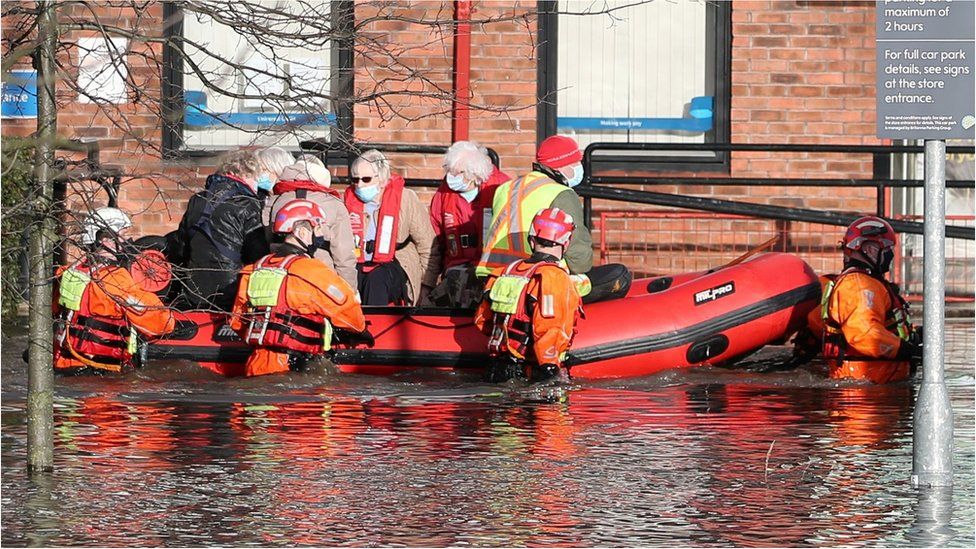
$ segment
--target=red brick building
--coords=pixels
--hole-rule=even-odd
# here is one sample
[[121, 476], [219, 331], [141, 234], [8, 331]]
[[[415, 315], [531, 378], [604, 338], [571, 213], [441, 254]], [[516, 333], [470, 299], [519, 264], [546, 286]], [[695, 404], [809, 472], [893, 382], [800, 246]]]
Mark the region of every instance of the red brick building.
[[[470, 137], [498, 151], [503, 169], [514, 175], [529, 169], [538, 141], [556, 132], [576, 134], [582, 143], [602, 141], [709, 143], [879, 144], [875, 136], [875, 3], [867, 1], [736, 0], [732, 2], [652, 2], [636, 6], [623, 2], [471, 2], [470, 69]], [[200, 188], [217, 152], [253, 138], [201, 138], [166, 97], [186, 97], [194, 84], [187, 71], [174, 67], [162, 41], [175, 35], [194, 40], [205, 50], [213, 28], [180, 16], [178, 6], [152, 2], [137, 8], [74, 5], [60, 9], [62, 21], [99, 21], [130, 33], [119, 48], [127, 72], [116, 100], [103, 105], [82, 101], [75, 85], [60, 85], [59, 131], [66, 137], [99, 139], [103, 163], [121, 166], [128, 175], [120, 195], [120, 206], [132, 211], [141, 233], [160, 233], [172, 229], [180, 219], [186, 197]], [[333, 101], [329, 107], [335, 126], [305, 133], [359, 142], [446, 145], [452, 142], [455, 2], [360, 2], [332, 5], [332, 29], [356, 28], [332, 42], [304, 50], [298, 57], [311, 60], [289, 77], [329, 76], [332, 94], [355, 91], [356, 103]], [[684, 177], [788, 178], [865, 178], [890, 176], [891, 167], [870, 155], [736, 152], [648, 157], [627, 172]], [[723, 186], [682, 184], [653, 188], [659, 191], [826, 210], [875, 211], [874, 189]], [[691, 221], [612, 218], [614, 225], [599, 226], [608, 242], [647, 242], [647, 231], [696, 231]], [[62, 34], [65, 79], [81, 78], [87, 61], [78, 45], [82, 39], [100, 36], [94, 30], [74, 30]], [[438, 155], [393, 155], [394, 168], [408, 177], [440, 178]], [[35, 129], [34, 119], [3, 120], [3, 135], [26, 135]], [[911, 194], [896, 193], [889, 197], [890, 214], [914, 213]], [[708, 97], [712, 107], [707, 121], [695, 120], [693, 97]], [[650, 270], [666, 268], [642, 256], [647, 249], [638, 246], [626, 259]], [[766, 238], [767, 226], [739, 231], [744, 246]], [[595, 211], [649, 209], [597, 200]], [[16, 27], [14, 14], [4, 18], [5, 55]], [[732, 220], [709, 231], [735, 231]], [[280, 143], [296, 151], [298, 136]], [[961, 205], [971, 209], [972, 193]]]

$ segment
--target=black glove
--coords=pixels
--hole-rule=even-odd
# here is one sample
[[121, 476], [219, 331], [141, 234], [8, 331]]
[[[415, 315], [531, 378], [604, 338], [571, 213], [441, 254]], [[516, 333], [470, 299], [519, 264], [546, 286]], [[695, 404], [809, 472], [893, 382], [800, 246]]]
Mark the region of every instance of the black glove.
[[921, 359], [923, 350], [921, 345], [913, 343], [910, 341], [904, 341], [903, 339], [894, 360], [903, 361], [912, 361]]
[[336, 332], [338, 341], [343, 344], [350, 346], [355, 346], [361, 344], [365, 344], [366, 346], [372, 348], [375, 344], [375, 339], [368, 329], [361, 332], [352, 332], [341, 330]]
[[918, 345], [922, 345], [923, 339], [923, 326], [917, 326], [913, 328], [911, 333], [909, 336], [909, 341], [913, 343]]
[[804, 364], [812, 360], [821, 351], [822, 345], [819, 338], [814, 335], [808, 328], [803, 327], [796, 335], [792, 341], [794, 345], [792, 356], [790, 363], [796, 365]]

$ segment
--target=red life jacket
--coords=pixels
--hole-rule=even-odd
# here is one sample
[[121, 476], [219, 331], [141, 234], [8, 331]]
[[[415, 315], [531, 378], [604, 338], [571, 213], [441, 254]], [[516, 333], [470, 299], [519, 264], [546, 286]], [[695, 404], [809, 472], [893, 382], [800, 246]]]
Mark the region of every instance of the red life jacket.
[[[822, 316], [824, 331], [822, 338], [823, 343], [822, 354], [825, 359], [841, 360], [892, 362], [891, 358], [876, 358], [863, 355], [849, 345], [841, 330], [841, 326], [837, 323], [826, 313], [830, 295], [844, 276], [855, 273], [870, 274], [866, 270], [850, 267], [838, 275], [827, 275], [831, 280], [824, 292], [821, 306], [823, 311]], [[905, 339], [912, 329], [908, 313], [909, 307], [907, 302], [900, 294], [895, 285], [886, 280], [880, 279], [890, 296], [891, 308], [885, 313], [885, 328]]]
[[[247, 343], [259, 347], [277, 351], [291, 351], [303, 353], [318, 354], [323, 352], [323, 338], [326, 333], [327, 319], [320, 315], [299, 314], [289, 307], [286, 299], [288, 279], [290, 275], [286, 274], [279, 288], [276, 302], [271, 306], [252, 306], [249, 286], [241, 290], [248, 293], [248, 311], [246, 321], [242, 323], [241, 336]], [[279, 268], [288, 271], [289, 265], [302, 256], [297, 255], [279, 256], [272, 254], [261, 258], [256, 264], [250, 276], [262, 268], [267, 269]]]
[[[56, 351], [62, 356], [68, 356], [81, 362], [87, 366], [117, 372], [132, 361], [132, 329], [124, 315], [120, 318], [94, 317], [91, 312], [91, 286], [99, 282], [92, 280], [81, 291], [80, 305], [76, 311], [67, 306], [61, 305], [56, 333]], [[91, 278], [95, 271], [86, 265], [78, 265], [65, 270], [59, 278], [64, 286], [66, 276], [70, 276], [69, 272], [74, 271]]]
[[[523, 272], [517, 271], [527, 261], [521, 260], [509, 265], [502, 275], [514, 275], [524, 278], [526, 282], [520, 293], [513, 314], [493, 313], [493, 327], [488, 346], [490, 356], [496, 356], [513, 351], [523, 357], [528, 357], [528, 352], [531, 348], [533, 334], [532, 329], [532, 315], [535, 304], [536, 298], [529, 293], [529, 283], [534, 278], [541, 277], [540, 272], [544, 268], [552, 268], [563, 269], [557, 264], [544, 261], [530, 264], [529, 269]], [[581, 313], [579, 308], [575, 313], [577, 321]]]
[[308, 193], [302, 193], [301, 191], [326, 193], [341, 199], [340, 193], [330, 188], [319, 185], [313, 181], [305, 180], [284, 180], [278, 182], [273, 189], [274, 195], [280, 195], [292, 191], [296, 192], [299, 199], [305, 199]]
[[459, 193], [453, 191], [444, 183], [438, 188], [431, 206], [433, 220], [440, 227], [439, 236], [444, 251], [443, 266], [445, 270], [451, 267], [468, 263], [474, 264], [480, 259], [486, 236], [485, 232], [491, 225], [493, 201], [495, 193], [499, 186], [510, 179], [507, 175], [496, 168], [489, 179], [483, 184], [475, 200], [469, 204]]
[[[397, 242], [400, 223], [400, 205], [405, 183], [403, 178], [398, 175], [393, 174], [383, 191], [381, 202], [376, 223], [376, 239], [372, 246], [373, 252], [371, 263], [381, 264], [393, 261], [397, 249], [401, 247]], [[358, 263], [366, 263], [365, 250], [368, 243], [365, 240], [366, 227], [365, 204], [355, 195], [354, 188], [351, 184], [345, 191], [343, 200], [349, 212], [354, 236], [356, 240], [357, 258]]]

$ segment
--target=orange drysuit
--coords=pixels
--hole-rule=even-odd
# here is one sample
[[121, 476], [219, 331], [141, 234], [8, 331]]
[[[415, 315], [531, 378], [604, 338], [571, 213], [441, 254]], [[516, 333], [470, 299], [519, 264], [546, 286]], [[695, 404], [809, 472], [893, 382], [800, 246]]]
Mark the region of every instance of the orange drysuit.
[[[58, 272], [59, 286], [54, 298], [55, 313], [61, 316], [63, 323], [55, 345], [54, 368], [62, 370], [87, 366], [116, 372], [131, 362], [133, 349], [128, 343], [132, 329], [145, 336], [154, 337], [173, 331], [175, 320], [170, 309], [166, 308], [157, 295], [147, 291], [134, 281], [128, 270], [119, 266], [107, 265], [90, 269], [83, 262], [70, 267], [61, 267]], [[60, 305], [62, 285], [66, 284], [65, 275], [68, 271], [87, 274], [91, 281], [81, 287], [78, 311]]]
[[[574, 283], [565, 267], [552, 261], [530, 262], [531, 258], [515, 262], [510, 266], [496, 269], [490, 274], [486, 285], [485, 298], [478, 307], [475, 316], [475, 324], [484, 333], [495, 339], [492, 334], [500, 335], [502, 344], [498, 349], [488, 349], [493, 355], [506, 351], [518, 360], [526, 360], [542, 365], [561, 366], [565, 356], [571, 345], [577, 320], [581, 312], [581, 299]], [[528, 279], [515, 303], [516, 310], [510, 314], [499, 312], [497, 304], [493, 307], [493, 289], [504, 277], [520, 277]]]
[[[333, 327], [359, 333], [366, 329], [365, 318], [356, 292], [337, 274], [323, 263], [304, 255], [294, 256], [272, 254], [243, 268], [230, 324], [246, 341], [249, 313], [253, 314], [253, 308], [248, 295], [249, 282], [252, 274], [260, 264], [269, 268], [280, 267], [287, 271], [278, 300], [272, 309], [274, 314], [318, 321], [327, 320]], [[289, 352], [279, 347], [271, 348], [259, 345], [250, 356], [245, 366], [245, 377], [285, 372], [289, 371]], [[323, 348], [319, 345], [314, 354], [323, 352]]]
[[910, 362], [903, 360], [894, 360], [904, 340], [912, 330], [907, 320], [906, 305], [891, 283], [880, 280], [861, 270], [849, 269], [836, 278], [832, 285], [828, 283], [824, 291], [819, 325], [823, 327], [824, 341], [824, 357], [827, 362], [830, 378], [843, 378], [866, 379], [876, 383], [886, 383], [907, 379], [910, 374]]

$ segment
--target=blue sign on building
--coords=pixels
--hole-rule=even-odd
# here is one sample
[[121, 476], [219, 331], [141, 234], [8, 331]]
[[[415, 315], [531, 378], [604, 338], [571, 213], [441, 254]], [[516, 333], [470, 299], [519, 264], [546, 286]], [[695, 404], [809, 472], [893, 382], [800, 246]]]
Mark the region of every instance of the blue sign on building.
[[36, 71], [15, 70], [11, 72], [7, 79], [2, 85], [2, 111], [0, 115], [4, 118], [37, 118], [37, 75]]
[[559, 117], [557, 121], [557, 129], [584, 130], [598, 130], [603, 132], [640, 130], [647, 131], [661, 130], [695, 132], [706, 132], [711, 130], [713, 126], [713, 96], [699, 96], [692, 99], [690, 103], [689, 118], [671, 118], [593, 117]]
[[215, 113], [208, 110], [206, 93], [200, 91], [188, 90], [183, 93], [186, 104], [184, 112], [184, 123], [188, 129], [198, 129], [227, 127], [246, 128], [264, 128], [286, 124], [307, 127], [324, 127], [336, 125], [336, 116], [331, 113], [304, 113], [286, 112], [282, 113], [274, 112], [237, 112]]

